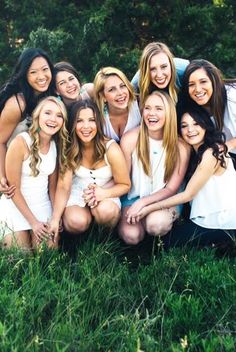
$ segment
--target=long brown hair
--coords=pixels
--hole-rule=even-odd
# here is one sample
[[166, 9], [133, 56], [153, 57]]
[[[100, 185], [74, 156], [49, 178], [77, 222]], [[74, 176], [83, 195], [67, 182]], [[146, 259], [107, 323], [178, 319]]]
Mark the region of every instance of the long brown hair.
[[106, 151], [105, 142], [107, 140], [104, 136], [102, 126], [102, 124], [99, 111], [96, 104], [91, 100], [82, 100], [73, 104], [70, 112], [69, 125], [69, 131], [71, 135], [71, 141], [67, 157], [69, 166], [74, 172], [78, 168], [82, 160], [83, 154], [83, 145], [77, 135], [76, 130], [77, 119], [79, 116], [81, 110], [89, 108], [93, 111], [94, 116], [97, 129], [96, 137], [95, 135], [94, 140], [94, 148], [93, 163], [94, 161], [93, 167], [99, 162], [104, 159], [104, 155]]

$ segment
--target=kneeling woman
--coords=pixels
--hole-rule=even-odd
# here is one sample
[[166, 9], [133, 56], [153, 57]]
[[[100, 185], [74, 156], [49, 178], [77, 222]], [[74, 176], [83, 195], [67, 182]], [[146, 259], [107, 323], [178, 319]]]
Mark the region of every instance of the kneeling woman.
[[[2, 241], [5, 247], [9, 247], [15, 245], [28, 250], [36, 246], [49, 237], [48, 219], [51, 217], [57, 179], [57, 160], [58, 160], [61, 172], [65, 172], [66, 156], [67, 131], [65, 127], [67, 116], [66, 109], [63, 103], [55, 97], [46, 97], [38, 104], [33, 112], [32, 119], [32, 124], [28, 132], [22, 132], [12, 141], [7, 151], [6, 158], [6, 173], [9, 184], [16, 186], [15, 192], [12, 198], [8, 199], [7, 195], [3, 195], [0, 201], [0, 224], [4, 233]], [[53, 247], [57, 246], [57, 240], [48, 242], [49, 247]]]
[[136, 244], [144, 238], [145, 232], [151, 235], [158, 236], [165, 235], [171, 228], [174, 221], [178, 216], [178, 210], [174, 207], [167, 210], [160, 210], [151, 212], [140, 222], [135, 221], [136, 216], [145, 206], [169, 197], [177, 192], [183, 180], [187, 168], [189, 157], [189, 149], [178, 137], [176, 112], [174, 103], [168, 94], [163, 92], [155, 91], [144, 99], [141, 126], [126, 133], [122, 138], [121, 143], [121, 147], [125, 155], [132, 179], [132, 186], [131, 190], [123, 204], [122, 218], [119, 228], [119, 232], [122, 239], [127, 243], [132, 244]]
[[235, 205], [236, 193], [236, 172], [234, 169], [232, 160], [227, 153], [227, 148], [224, 142], [224, 135], [216, 129], [212, 122], [204, 110], [190, 108], [184, 113], [181, 119], [180, 126], [182, 137], [192, 148], [193, 152], [190, 165], [189, 180], [185, 190], [174, 196], [143, 208], [136, 215], [136, 221], [138, 221], [152, 212], [162, 209], [168, 209], [174, 206], [191, 201], [190, 222], [181, 226], [177, 226], [171, 237], [170, 244], [177, 245], [181, 245], [189, 242], [193, 245], [197, 244], [204, 245], [224, 241], [230, 235], [235, 237], [236, 221], [236, 209]]
[[87, 230], [93, 218], [99, 224], [105, 225], [109, 227], [114, 227], [118, 222], [120, 215], [120, 202], [119, 197], [129, 191], [130, 185], [130, 181], [126, 164], [122, 151], [115, 141], [104, 137], [102, 130], [101, 119], [96, 104], [91, 101], [84, 100], [76, 103], [72, 107], [70, 119], [72, 139], [68, 154], [68, 159], [69, 167], [64, 176], [59, 178], [57, 188], [55, 200], [55, 205], [51, 225], [51, 229], [53, 233], [57, 233], [61, 217], [64, 211], [63, 220], [64, 227], [68, 232], [77, 234]]

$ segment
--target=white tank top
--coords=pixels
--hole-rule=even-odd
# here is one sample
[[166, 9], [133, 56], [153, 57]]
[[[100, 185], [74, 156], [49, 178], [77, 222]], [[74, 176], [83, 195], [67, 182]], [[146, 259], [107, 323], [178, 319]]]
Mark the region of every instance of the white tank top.
[[228, 159], [228, 164], [226, 169], [222, 175], [213, 175], [201, 189], [193, 199], [191, 207], [190, 219], [195, 223], [203, 227], [209, 228], [228, 229], [236, 229], [236, 207], [235, 203], [236, 199], [236, 173], [231, 159]]

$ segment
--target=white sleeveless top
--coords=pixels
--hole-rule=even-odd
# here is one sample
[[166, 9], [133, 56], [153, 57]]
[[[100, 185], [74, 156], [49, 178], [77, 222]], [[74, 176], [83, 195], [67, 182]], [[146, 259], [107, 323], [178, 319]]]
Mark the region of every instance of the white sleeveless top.
[[140, 160], [138, 160], [137, 153], [135, 148], [132, 154], [132, 167], [131, 174], [132, 172], [131, 181], [132, 186], [128, 195], [128, 199], [132, 199], [138, 197], [143, 198], [141, 197], [147, 196], [161, 189], [165, 186], [164, 178], [165, 168], [165, 158], [166, 154], [162, 144], [162, 140], [155, 140], [149, 137], [150, 152], [151, 172], [151, 176], [147, 176], [144, 171]]
[[[81, 165], [78, 169], [76, 169], [72, 179], [71, 193], [68, 201], [66, 207], [76, 205], [81, 207], [85, 207], [86, 205], [83, 198], [83, 191], [87, 188], [89, 184], [96, 184], [101, 187], [108, 183], [109, 181], [113, 179], [112, 170], [105, 153], [104, 158], [106, 165], [101, 167], [97, 169], [89, 169]], [[107, 151], [111, 143], [116, 142], [112, 139], [107, 142], [106, 147]], [[120, 208], [120, 203], [119, 198], [112, 198], [118, 205]]]
[[222, 175], [213, 175], [201, 189], [193, 199], [191, 207], [190, 219], [198, 225], [206, 228], [229, 229], [236, 229], [236, 181], [236, 173], [231, 159], [228, 159], [228, 163], [227, 168]]
[[[48, 177], [55, 171], [57, 154], [55, 142], [51, 141], [49, 150], [47, 154], [39, 153], [41, 160], [41, 162], [38, 168], [40, 173], [36, 176], [32, 176], [32, 172], [29, 165], [30, 161], [30, 157], [23, 161], [22, 165], [21, 184], [20, 188], [27, 204], [32, 212], [39, 221], [46, 222], [51, 217], [52, 209], [48, 191]], [[8, 199], [3, 195], [0, 201], [0, 221], [5, 222], [11, 231], [18, 231], [31, 229], [30, 225], [20, 212], [16, 206], [12, 199]], [[31, 138], [27, 132], [23, 132], [18, 135], [23, 137], [28, 147], [32, 144]]]
[[[135, 127], [139, 126], [141, 120], [141, 116], [138, 104], [136, 100], [131, 104], [128, 116], [127, 124], [126, 125], [123, 133], [124, 133]], [[110, 121], [109, 113], [107, 108], [105, 105], [104, 112], [105, 123], [104, 130], [104, 134], [108, 137], [113, 139], [117, 142], [119, 143], [120, 141], [120, 137], [116, 134]]]

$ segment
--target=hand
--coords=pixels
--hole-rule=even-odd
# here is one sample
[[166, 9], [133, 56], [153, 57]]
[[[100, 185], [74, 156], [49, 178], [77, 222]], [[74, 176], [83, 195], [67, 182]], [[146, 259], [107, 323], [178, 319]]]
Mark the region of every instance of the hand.
[[145, 206], [143, 199], [138, 199], [140, 200], [135, 201], [129, 208], [127, 211], [127, 217], [136, 217], [140, 210], [144, 208], [142, 207], [146, 207]]
[[51, 219], [53, 220], [49, 221], [48, 226], [48, 233], [51, 234], [51, 238], [54, 243], [56, 242], [59, 235], [59, 231], [60, 233], [63, 229], [62, 225], [62, 221], [61, 218], [59, 222], [55, 220]]
[[135, 216], [131, 216], [127, 214], [126, 217], [127, 215], [127, 222], [130, 224], [134, 224], [138, 223], [138, 222], [149, 214], [149, 212], [147, 208], [148, 207], [143, 207]]
[[7, 198], [12, 198], [14, 196], [16, 187], [15, 185], [9, 186], [7, 182], [7, 179], [4, 177], [2, 177], [0, 181], [0, 193], [3, 193], [6, 197]]
[[36, 220], [32, 225], [32, 230], [36, 238], [37, 243], [40, 244], [43, 240], [47, 240], [52, 238], [52, 236], [50, 233], [49, 227], [48, 223], [41, 222]]
[[100, 187], [95, 184], [91, 184], [89, 185], [88, 185], [87, 189], [84, 190], [84, 194], [83, 197], [87, 205], [91, 207], [91, 208], [97, 206], [98, 203], [106, 198], [105, 195], [105, 190], [101, 187]]

